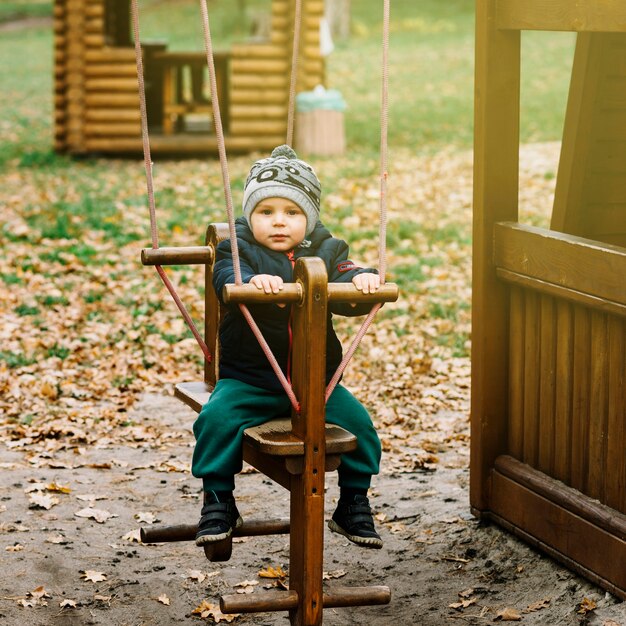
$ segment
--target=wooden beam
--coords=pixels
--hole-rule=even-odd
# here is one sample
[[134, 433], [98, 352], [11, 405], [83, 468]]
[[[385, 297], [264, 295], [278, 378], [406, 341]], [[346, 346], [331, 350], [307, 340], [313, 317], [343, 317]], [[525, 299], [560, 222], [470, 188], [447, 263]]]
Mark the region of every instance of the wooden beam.
[[586, 0], [575, 2], [568, 0], [499, 0], [497, 4], [496, 22], [498, 29], [509, 30], [547, 30], [551, 31], [604, 32], [626, 32], [626, 4], [621, 0], [603, 0], [599, 2], [592, 0]]
[[626, 250], [617, 246], [603, 245], [595, 241], [557, 232], [516, 223], [498, 223], [495, 227], [494, 263], [500, 268], [626, 306], [626, 291], [624, 278], [626, 274]]
[[472, 332], [472, 384], [471, 417], [472, 441], [470, 464], [470, 503], [476, 510], [488, 509], [487, 493], [490, 470], [496, 457], [507, 449], [506, 413], [508, 404], [507, 348], [508, 328], [508, 295], [506, 286], [497, 279], [492, 248], [494, 223], [504, 220], [516, 221], [518, 212], [519, 104], [520, 82], [520, 33], [498, 31], [495, 27], [497, 0], [476, 0], [476, 45], [474, 178]]

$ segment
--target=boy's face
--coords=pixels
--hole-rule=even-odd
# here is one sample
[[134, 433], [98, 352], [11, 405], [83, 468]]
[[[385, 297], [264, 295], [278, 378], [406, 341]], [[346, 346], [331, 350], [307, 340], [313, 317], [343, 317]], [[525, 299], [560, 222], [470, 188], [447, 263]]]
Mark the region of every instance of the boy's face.
[[257, 204], [252, 213], [250, 219], [253, 234], [257, 242], [272, 250], [285, 252], [289, 251], [302, 242], [305, 237], [307, 222], [306, 216], [299, 206], [290, 200], [278, 197], [271, 197], [263, 200]]

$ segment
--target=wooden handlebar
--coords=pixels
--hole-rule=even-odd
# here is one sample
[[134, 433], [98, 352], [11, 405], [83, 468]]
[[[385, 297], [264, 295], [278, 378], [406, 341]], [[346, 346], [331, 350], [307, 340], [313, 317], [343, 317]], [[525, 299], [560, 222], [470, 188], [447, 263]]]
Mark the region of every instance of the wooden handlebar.
[[[298, 283], [285, 283], [281, 291], [276, 294], [267, 294], [250, 284], [241, 285], [227, 284], [223, 290], [223, 298], [226, 303], [238, 303], [257, 304], [301, 302], [303, 297], [303, 287]], [[351, 283], [328, 283], [328, 302], [373, 303], [393, 302], [398, 299], [398, 286], [394, 283], [385, 283], [374, 293], [364, 294]]]
[[141, 260], [143, 265], [183, 265], [206, 264], [213, 262], [213, 248], [209, 246], [195, 246], [191, 247], [168, 247], [148, 249], [142, 249], [141, 254]]

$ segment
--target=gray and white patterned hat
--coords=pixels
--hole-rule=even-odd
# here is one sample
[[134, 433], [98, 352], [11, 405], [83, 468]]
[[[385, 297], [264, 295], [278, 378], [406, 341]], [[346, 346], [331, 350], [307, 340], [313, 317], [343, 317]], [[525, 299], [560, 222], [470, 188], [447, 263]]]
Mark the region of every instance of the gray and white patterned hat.
[[319, 218], [320, 210], [321, 185], [312, 167], [304, 161], [297, 158], [295, 151], [286, 144], [273, 149], [270, 157], [255, 162], [252, 166], [244, 187], [243, 204], [243, 214], [251, 226], [250, 218], [254, 209], [259, 202], [270, 197], [279, 197], [291, 200], [300, 207], [307, 217], [306, 237], [312, 232]]

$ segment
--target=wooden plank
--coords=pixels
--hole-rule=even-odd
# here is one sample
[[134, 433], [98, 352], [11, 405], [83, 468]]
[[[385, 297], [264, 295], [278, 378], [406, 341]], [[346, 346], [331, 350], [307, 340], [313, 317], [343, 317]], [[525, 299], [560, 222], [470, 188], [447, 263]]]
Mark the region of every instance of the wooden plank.
[[496, 31], [495, 24], [497, 4], [494, 0], [481, 0], [476, 7], [474, 154], [472, 344], [471, 436], [472, 440], [470, 464], [470, 503], [476, 510], [488, 509], [488, 491], [489, 473], [495, 459], [507, 446], [506, 410], [508, 405], [507, 340], [509, 335], [507, 286], [497, 279], [493, 262], [493, 224], [503, 220], [517, 220], [518, 211], [520, 51], [520, 33]]
[[492, 479], [492, 492], [491, 509], [494, 513], [547, 545], [559, 554], [564, 555], [613, 585], [620, 590], [621, 597], [626, 597], [626, 568], [622, 567], [626, 559], [626, 541], [619, 538], [547, 499], [520, 485], [515, 481], [503, 476], [498, 472], [494, 472]]
[[523, 459], [524, 447], [524, 379], [525, 339], [525, 299], [523, 290], [514, 286], [511, 290], [509, 335], [509, 412], [508, 445], [509, 453], [519, 459]]
[[264, 105], [260, 104], [244, 105], [230, 104], [229, 111], [231, 121], [235, 120], [246, 119], [260, 120], [263, 119], [279, 119], [286, 118], [287, 114], [287, 107], [279, 105]]
[[286, 120], [274, 121], [254, 121], [244, 120], [246, 121], [231, 120], [230, 127], [230, 134], [234, 136], [241, 135], [248, 135], [255, 134], [260, 136], [265, 135], [274, 135], [284, 133], [286, 132]]
[[238, 104], [277, 104], [286, 106], [288, 97], [284, 90], [280, 89], [261, 89], [257, 90], [251, 89], [231, 89], [230, 98], [231, 107]]
[[607, 477], [605, 489], [605, 500], [606, 504], [625, 514], [626, 512], [626, 399], [626, 321], [611, 317], [608, 321], [608, 343], [609, 347], [608, 362], [608, 390], [607, 405], [608, 409], [607, 424], [607, 446], [606, 455]]
[[125, 92], [134, 93], [138, 93], [138, 85], [136, 77], [131, 77], [129, 78], [88, 78], [85, 82], [86, 90], [91, 92], [102, 91], [117, 93], [121, 93]]
[[231, 72], [234, 74], [247, 74], [270, 75], [274, 74], [285, 75], [289, 72], [289, 62], [284, 59], [249, 59], [232, 59], [231, 64]]
[[121, 108], [134, 108], [139, 109], [139, 96], [138, 92], [134, 93], [110, 93], [102, 92], [100, 93], [87, 93], [85, 96], [85, 104], [88, 109], [102, 107], [111, 107], [116, 109]]
[[557, 301], [556, 308], [556, 356], [555, 367], [554, 446], [554, 463], [552, 476], [564, 482], [569, 480], [571, 464], [571, 452], [573, 377], [572, 367], [573, 357], [573, 314], [571, 305], [567, 302]]
[[246, 59], [251, 57], [261, 59], [287, 59], [287, 52], [285, 48], [280, 46], [264, 43], [259, 43], [257, 44], [235, 44], [231, 49], [231, 56], [233, 59], [238, 58], [242, 58]]
[[497, 10], [497, 29], [527, 30], [619, 32], [626, 31], [626, 6], [622, 0], [605, 0], [601, 2], [571, 2], [571, 0], [499, 0]]
[[551, 475], [553, 471], [555, 439], [555, 399], [556, 339], [556, 316], [553, 298], [542, 294], [539, 305], [540, 315], [539, 333], [540, 337], [540, 364], [536, 373], [539, 377], [538, 431], [539, 435], [538, 448], [538, 469]]
[[124, 77], [133, 77], [136, 83], [137, 80], [137, 74], [136, 65], [132, 64], [114, 63], [116, 64], [101, 64], [89, 63], [85, 69], [85, 73], [87, 77], [107, 77], [111, 78]]
[[495, 471], [544, 498], [604, 530], [609, 533], [618, 537], [626, 541], [626, 515], [621, 514], [592, 498], [529, 466], [508, 455], [502, 455], [496, 460]]
[[134, 63], [135, 59], [134, 48], [116, 47], [106, 47], [102, 49], [91, 49], [85, 51], [85, 59], [87, 62], [102, 63], [124, 63], [122, 62]]
[[524, 452], [522, 459], [525, 463], [536, 466], [539, 456], [539, 396], [540, 386], [539, 382], [540, 362], [540, 299], [535, 293], [529, 292], [525, 296], [524, 360], [523, 401], [524, 444], [523, 448]]
[[551, 224], [553, 230], [581, 235], [584, 231], [581, 209], [584, 197], [584, 184], [588, 156], [592, 143], [593, 110], [601, 76], [601, 48], [591, 34], [580, 34], [577, 38], [567, 105], [555, 192], [555, 196]]
[[140, 111], [133, 109], [109, 108], [87, 108], [85, 115], [86, 122], [135, 122], [140, 121]]
[[572, 449], [571, 474], [569, 484], [583, 493], [586, 488], [589, 461], [588, 448], [590, 409], [590, 383], [589, 366], [591, 355], [591, 325], [589, 312], [581, 307], [576, 307], [574, 311], [574, 333], [572, 375], [573, 390], [572, 405]]
[[511, 284], [523, 287], [537, 292], [551, 295], [559, 299], [582, 305], [588, 308], [620, 316], [626, 316], [626, 305], [616, 303], [584, 293], [510, 271], [498, 268], [497, 273], [498, 277]]
[[141, 127], [139, 122], [135, 123], [105, 123], [85, 122], [84, 127], [84, 133], [86, 138], [108, 137], [115, 138], [133, 138], [137, 136], [141, 136]]
[[284, 91], [288, 85], [288, 79], [286, 74], [267, 75], [263, 75], [252, 73], [238, 73], [232, 72], [230, 79], [230, 85], [232, 90], [241, 89], [260, 89], [265, 88], [270, 89], [280, 89]]
[[626, 249], [608, 245], [603, 245], [591, 240], [543, 229], [511, 222], [496, 224], [495, 229], [495, 262], [497, 266], [531, 277], [612, 301], [621, 304], [626, 304], [626, 293], [623, 278], [626, 273]]
[[588, 445], [589, 463], [587, 483], [585, 493], [590, 496], [603, 502], [605, 494], [605, 480], [610, 469], [606, 466], [607, 388], [608, 373], [607, 368], [607, 357], [608, 353], [607, 338], [607, 319], [605, 315], [593, 311], [591, 315], [591, 352], [588, 366], [590, 381], [589, 436]]

